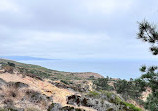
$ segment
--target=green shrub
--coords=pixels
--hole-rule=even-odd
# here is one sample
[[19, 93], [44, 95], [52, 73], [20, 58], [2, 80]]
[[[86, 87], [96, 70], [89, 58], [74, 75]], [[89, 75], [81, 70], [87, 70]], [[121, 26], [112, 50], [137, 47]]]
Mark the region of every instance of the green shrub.
[[109, 78], [108, 77], [106, 78], [100, 78], [96, 80], [93, 82], [96, 86], [96, 90], [106, 90], [110, 91], [113, 90], [113, 87], [108, 84], [109, 82]]
[[153, 94], [150, 94], [149, 97], [148, 97], [146, 102], [145, 103], [145, 107], [146, 109], [150, 109], [150, 111], [156, 111], [158, 108], [158, 97], [153, 96]]
[[10, 62], [8, 62], [8, 65], [14, 67], [15, 67], [15, 64]]
[[143, 86], [146, 84], [142, 81], [138, 79], [136, 80], [129, 80], [131, 81], [123, 80], [118, 80], [114, 83], [114, 87], [118, 94], [121, 94], [126, 101], [127, 99], [131, 98], [137, 101], [138, 103], [140, 99], [139, 98], [144, 90], [145, 90]]
[[90, 91], [87, 95], [90, 97], [94, 97], [95, 98], [99, 97], [100, 94], [98, 92], [94, 91]]
[[133, 111], [141, 111], [143, 110], [137, 107], [132, 104], [125, 102], [122, 103], [128, 108]]
[[61, 82], [68, 85], [69, 83], [67, 81], [63, 80], [59, 81]]

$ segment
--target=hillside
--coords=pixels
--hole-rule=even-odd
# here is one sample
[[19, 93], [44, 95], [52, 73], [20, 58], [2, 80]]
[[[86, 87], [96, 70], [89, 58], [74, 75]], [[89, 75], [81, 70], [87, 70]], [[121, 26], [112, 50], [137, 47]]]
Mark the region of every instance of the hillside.
[[16, 64], [16, 68], [18, 68], [19, 69], [21, 73], [26, 73], [35, 74], [40, 77], [45, 78], [47, 78], [55, 80], [60, 80], [58, 79], [67, 80], [80, 80], [92, 78], [102, 78], [104, 77], [99, 74], [91, 72], [79, 72], [81, 73], [75, 72], [66, 72], [60, 71], [49, 69], [36, 65], [28, 64], [20, 63], [15, 61], [3, 59], [0, 59], [0, 63], [3, 64], [7, 64], [8, 62]]
[[115, 90], [112, 90], [112, 86], [105, 84], [103, 88], [100, 84], [102, 80], [107, 80], [100, 75], [95, 73], [85, 72], [87, 73], [80, 73], [62, 72], [45, 68], [40, 66], [25, 64], [13, 61], [1, 59], [0, 62], [2, 65], [0, 69], [0, 106], [2, 111], [59, 111], [142, 111], [143, 109], [137, 107], [129, 103], [119, 94], [117, 94]]

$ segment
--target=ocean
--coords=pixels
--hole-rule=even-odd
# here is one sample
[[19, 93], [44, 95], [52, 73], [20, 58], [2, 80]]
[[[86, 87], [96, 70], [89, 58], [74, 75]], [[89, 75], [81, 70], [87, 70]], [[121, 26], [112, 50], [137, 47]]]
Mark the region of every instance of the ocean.
[[19, 60], [19, 62], [31, 64], [39, 65], [50, 69], [62, 71], [69, 72], [93, 72], [98, 73], [104, 76], [104, 77], [108, 76], [114, 78], [118, 78], [130, 80], [128, 79], [132, 78], [136, 78], [140, 77], [142, 73], [139, 70], [139, 68], [143, 65], [151, 66], [153, 65], [157, 65], [158, 67], [158, 61], [152, 60], [95, 60], [77, 59], [71, 59], [73, 60], [67, 59], [62, 59], [60, 60]]

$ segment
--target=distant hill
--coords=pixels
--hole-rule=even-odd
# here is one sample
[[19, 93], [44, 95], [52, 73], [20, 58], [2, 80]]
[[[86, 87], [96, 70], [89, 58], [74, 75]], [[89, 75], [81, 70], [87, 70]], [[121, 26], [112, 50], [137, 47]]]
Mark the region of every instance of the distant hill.
[[36, 57], [24, 56], [1, 56], [0, 58], [12, 60], [18, 61], [21, 60], [54, 60], [56, 59], [43, 58]]
[[90, 72], [69, 72], [59, 71], [51, 69], [49, 69], [42, 67], [38, 65], [26, 64], [10, 60], [4, 59], [0, 59], [0, 63], [3, 63], [7, 64], [9, 62], [14, 63], [16, 67], [20, 69], [21, 71], [21, 73], [27, 73], [36, 75], [41, 77], [42, 78], [48, 78], [54, 80], [75, 80], [90, 79], [105, 78], [101, 75], [96, 73]]

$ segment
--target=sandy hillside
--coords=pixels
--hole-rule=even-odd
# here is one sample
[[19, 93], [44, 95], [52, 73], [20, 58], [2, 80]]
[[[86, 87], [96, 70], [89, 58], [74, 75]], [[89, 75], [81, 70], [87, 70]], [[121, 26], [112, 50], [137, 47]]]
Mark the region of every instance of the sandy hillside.
[[[7, 82], [21, 82], [29, 85], [29, 89], [32, 89], [48, 96], [53, 98], [53, 102], [55, 103], [59, 103], [63, 106], [71, 106], [73, 105], [68, 105], [66, 101], [66, 97], [72, 95], [76, 93], [67, 89], [65, 89], [59, 88], [55, 86], [48, 82], [48, 80], [40, 81], [42, 80], [35, 79], [27, 76], [23, 77], [21, 74], [17, 74], [3, 73], [4, 74], [0, 74], [0, 78], [6, 81]], [[86, 107], [82, 107], [83, 106], [79, 107], [75, 107], [78, 108], [82, 108], [86, 110], [87, 111], [96, 111], [96, 110]]]

